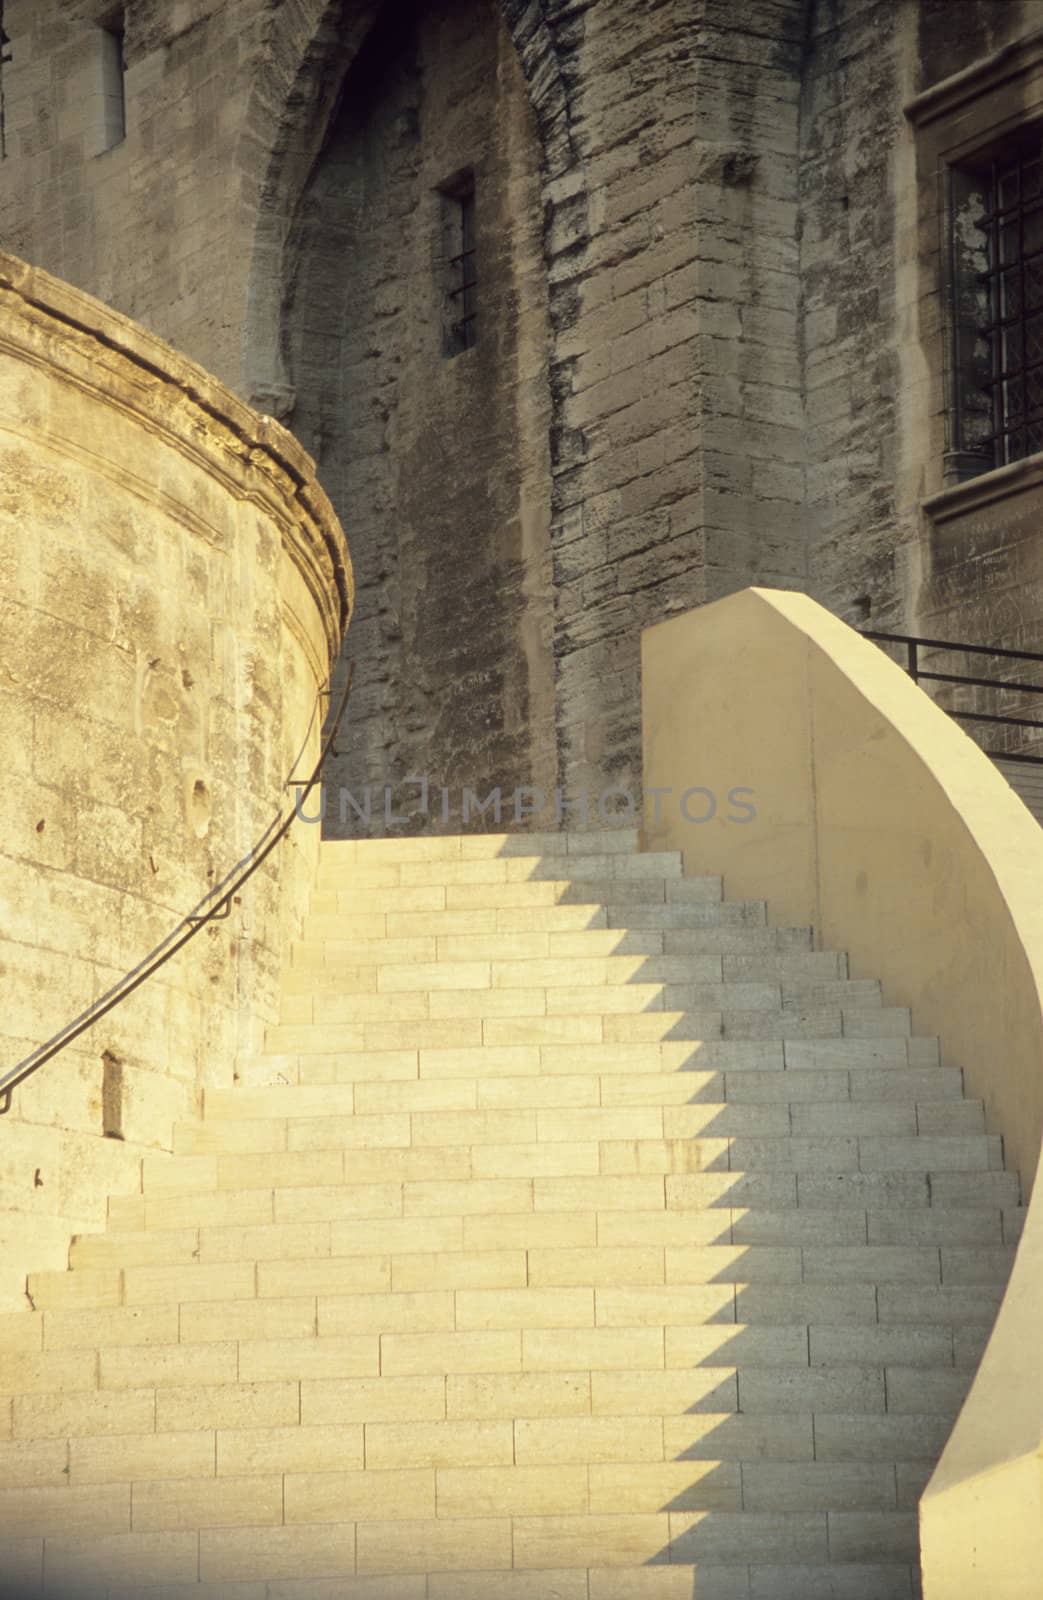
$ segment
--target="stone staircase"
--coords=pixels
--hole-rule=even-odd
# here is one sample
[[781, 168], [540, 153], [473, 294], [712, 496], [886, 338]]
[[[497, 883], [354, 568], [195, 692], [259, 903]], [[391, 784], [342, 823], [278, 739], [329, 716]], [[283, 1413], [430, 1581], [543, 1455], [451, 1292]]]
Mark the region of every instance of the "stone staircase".
[[1017, 1180], [933, 1039], [911, 1037], [908, 1012], [884, 1007], [876, 983], [849, 979], [844, 955], [813, 950], [809, 929], [772, 929], [763, 904], [722, 902], [719, 880], [683, 878], [677, 854], [639, 854], [630, 831], [326, 844], [305, 935], [285, 975], [284, 1010], [253, 1084], [207, 1093], [204, 1120], [176, 1129], [176, 1156], [145, 1161], [141, 1195], [110, 1200], [108, 1231], [75, 1240], [68, 1271], [30, 1277], [32, 1309], [0, 1320], [0, 1591], [4, 1595], [219, 1600], [909, 1600], [918, 1593], [916, 1504], [977, 1364], [1006, 1280], [1020, 1220]]

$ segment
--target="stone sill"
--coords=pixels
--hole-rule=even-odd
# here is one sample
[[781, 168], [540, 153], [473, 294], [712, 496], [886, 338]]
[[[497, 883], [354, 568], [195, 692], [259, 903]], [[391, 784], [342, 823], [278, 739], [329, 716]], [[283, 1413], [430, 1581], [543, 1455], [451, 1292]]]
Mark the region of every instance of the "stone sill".
[[1038, 453], [1020, 461], [983, 473], [960, 484], [945, 489], [922, 502], [922, 510], [937, 524], [977, 511], [997, 501], [1033, 490], [1043, 489], [1043, 453]]

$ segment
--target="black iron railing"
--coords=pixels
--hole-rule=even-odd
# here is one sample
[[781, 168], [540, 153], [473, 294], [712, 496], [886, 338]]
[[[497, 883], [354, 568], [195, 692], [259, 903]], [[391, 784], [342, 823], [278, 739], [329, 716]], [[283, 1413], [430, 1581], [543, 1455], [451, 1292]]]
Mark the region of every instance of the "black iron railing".
[[[922, 664], [920, 653], [924, 650], [971, 654], [1021, 662], [1043, 663], [1043, 654], [995, 647], [892, 633], [863, 630], [863, 637], [878, 643], [903, 645], [906, 652], [905, 667], [914, 682], [921, 684], [929, 682], [1043, 696], [1043, 683], [1028, 683], [1019, 680], [934, 671]], [[955, 720], [1021, 729], [1043, 734], [1043, 720], [981, 711], [961, 710], [943, 707]], [[1043, 756], [1016, 750], [994, 750], [983, 747], [985, 753], [993, 759], [1043, 766]]]
[[123, 1002], [210, 923], [228, 918], [236, 895], [286, 835], [321, 774], [325, 762], [334, 746], [351, 690], [354, 672], [354, 661], [349, 667], [346, 685], [309, 778], [294, 778], [312, 733], [320, 703], [331, 698], [329, 686], [319, 691], [304, 740], [283, 789], [296, 791], [295, 803], [286, 811], [281, 809], [255, 845], [230, 871], [139, 964], [76, 1018], [12, 1069], [0, 1075], [0, 1116], [10, 1110], [13, 1089]]

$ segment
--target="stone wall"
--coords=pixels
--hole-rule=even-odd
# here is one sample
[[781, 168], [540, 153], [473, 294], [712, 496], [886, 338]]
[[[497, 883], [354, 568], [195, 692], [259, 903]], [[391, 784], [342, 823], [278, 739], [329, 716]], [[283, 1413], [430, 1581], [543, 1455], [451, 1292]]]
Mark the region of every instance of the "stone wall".
[[243, 205], [243, 119], [265, 34], [265, 8], [255, 0], [130, 0], [125, 9], [126, 139], [104, 149], [100, 95], [106, 80], [100, 19], [114, 11], [104, 0], [4, 0], [4, 23], [11, 61], [3, 70], [6, 158], [0, 170], [0, 246], [60, 276], [141, 322], [231, 384], [238, 385], [253, 208]]
[[[902, 318], [917, 335], [921, 363], [915, 368], [900, 346], [902, 431], [924, 442], [919, 482], [911, 471], [899, 481], [897, 521], [911, 549], [907, 607], [924, 635], [1043, 652], [1043, 554], [1039, 534], [1043, 511], [1043, 479], [1031, 459], [953, 487], [944, 466], [954, 441], [945, 347], [951, 336], [951, 311], [942, 243], [949, 231], [947, 198], [935, 175], [950, 146], [988, 143], [1002, 127], [1040, 118], [1043, 113], [1043, 60], [1037, 39], [1035, 51], [1019, 52], [1011, 46], [1043, 29], [1043, 2], [1031, 0], [996, 8], [980, 1], [961, 9], [961, 25], [954, 35], [939, 4], [923, 4], [916, 20], [916, 59], [923, 65], [904, 86], [910, 102], [908, 178], [897, 200], [903, 227], [896, 271], [907, 292]], [[978, 64], [966, 99], [950, 114], [925, 121], [917, 103], [969, 65]], [[949, 703], [1015, 715], [1043, 716], [1022, 699], [956, 690]], [[989, 726], [981, 730], [989, 748], [1022, 748], [1032, 735]], [[1039, 680], [1038, 671], [1017, 663], [984, 662], [991, 675]], [[941, 670], [951, 670], [952, 658], [935, 663]], [[1000, 62], [999, 75], [986, 69]], [[980, 674], [984, 661], [972, 657]]]
[[555, 337], [550, 379], [561, 423], [553, 487], [558, 712], [563, 781], [571, 789], [600, 789], [606, 780], [632, 789], [640, 779], [638, 635], [645, 625], [751, 581], [801, 584], [805, 560], [799, 525], [803, 486], [800, 394], [795, 361], [797, 300], [795, 158], [801, 7], [783, 0], [754, 0], [740, 7], [704, 0], [665, 7], [592, 6], [561, 24], [560, 54], [570, 86], [572, 164], [548, 183], [551, 215], [546, 241]]
[[[382, 813], [384, 784], [415, 773], [454, 790], [531, 783], [553, 790], [555, 764], [548, 514], [547, 309], [540, 243], [539, 144], [517, 54], [493, 0], [388, 9], [344, 80], [341, 109], [304, 196], [287, 251], [288, 376], [296, 397], [292, 424], [318, 465], [325, 488], [351, 524], [359, 600], [348, 648], [357, 665], [346, 754], [330, 773], [328, 831], [359, 825], [352, 809], [339, 816], [338, 792], [343, 785], [362, 804], [367, 785], [377, 794], [375, 816]], [[446, 353], [453, 273], [445, 259], [461, 247], [445, 236], [459, 204], [444, 186], [470, 172], [475, 194], [477, 330], [474, 348]]]
[[[6, 776], [0, 818], [0, 1066], [8, 1071], [87, 1008], [138, 963], [242, 859], [286, 801], [282, 784], [307, 733], [307, 756], [317, 752], [318, 720], [307, 726], [350, 607], [350, 572], [342, 533], [299, 445], [158, 340], [69, 287], [2, 255], [0, 274], [0, 750]], [[100, 1222], [107, 1192], [136, 1187], [144, 1148], [170, 1148], [172, 1123], [196, 1113], [202, 1083], [231, 1083], [276, 1012], [280, 962], [307, 895], [319, 830], [298, 826], [230, 908], [136, 993], [15, 1091], [12, 1110], [0, 1121], [0, 1304], [17, 1293], [27, 1263], [61, 1265], [70, 1231]]]
[[820, 0], [812, 9], [801, 95], [801, 215], [800, 274], [804, 304], [803, 347], [809, 462], [807, 509], [812, 544], [809, 589], [826, 605], [853, 623], [1018, 646], [1010, 607], [998, 604], [999, 572], [980, 569], [984, 553], [975, 541], [962, 541], [970, 566], [958, 572], [922, 503], [942, 488], [944, 351], [935, 348], [935, 336], [947, 313], [930, 259], [939, 251], [941, 229], [937, 177], [904, 109], [914, 96], [1043, 25], [1041, 0], [1015, 0], [1001, 6], [978, 0], [953, 6], [928, 0], [896, 7], [890, 0]]
[[[753, 582], [805, 588], [850, 622], [1028, 646], [1043, 644], [1043, 578], [1035, 540], [1040, 490], [1031, 482], [993, 509], [923, 510], [941, 488], [947, 424], [937, 155], [905, 110], [920, 95], [1043, 25], [1043, 0], [663, 0], [435, 0], [285, 0], [136, 0], [126, 6], [126, 139], [97, 155], [100, 2], [4, 0], [12, 59], [4, 74], [8, 158], [0, 166], [0, 238], [146, 322], [292, 427], [319, 456], [336, 508], [359, 532], [362, 601], [351, 652], [360, 662], [355, 741], [337, 784], [424, 774], [453, 787], [534, 782], [575, 792], [639, 779], [637, 638], [643, 626]], [[439, 349], [441, 262], [433, 190], [477, 151], [485, 168], [480, 228], [488, 338], [451, 361]], [[1010, 108], [1036, 116], [1043, 92], [1016, 90]]]

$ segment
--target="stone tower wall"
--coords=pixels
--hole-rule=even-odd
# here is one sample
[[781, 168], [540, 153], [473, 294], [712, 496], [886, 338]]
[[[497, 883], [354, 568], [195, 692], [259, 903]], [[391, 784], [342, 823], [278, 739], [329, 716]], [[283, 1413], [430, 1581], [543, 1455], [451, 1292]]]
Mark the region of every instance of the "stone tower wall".
[[[240, 862], [286, 802], [284, 780], [307, 735], [305, 757], [315, 762], [321, 714], [308, 726], [350, 607], [350, 572], [342, 533], [297, 443], [158, 340], [67, 286], [4, 255], [0, 259], [0, 750], [6, 775], [0, 821], [0, 1064], [5, 1073], [78, 1016], [147, 955]], [[212, 923], [132, 996], [14, 1091], [13, 1107], [0, 1122], [0, 1304], [16, 1293], [29, 1256], [61, 1266], [70, 1231], [99, 1224], [107, 1193], [139, 1185], [142, 1153], [170, 1147], [173, 1121], [195, 1114], [203, 1083], [231, 1084], [276, 1014], [279, 966], [306, 899], [319, 829], [299, 826], [237, 896], [228, 919]]]

